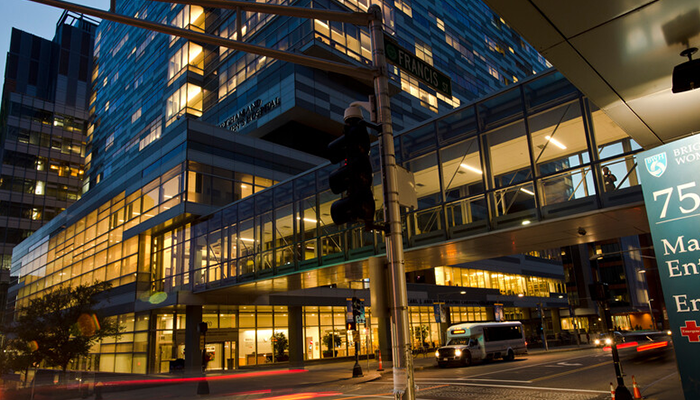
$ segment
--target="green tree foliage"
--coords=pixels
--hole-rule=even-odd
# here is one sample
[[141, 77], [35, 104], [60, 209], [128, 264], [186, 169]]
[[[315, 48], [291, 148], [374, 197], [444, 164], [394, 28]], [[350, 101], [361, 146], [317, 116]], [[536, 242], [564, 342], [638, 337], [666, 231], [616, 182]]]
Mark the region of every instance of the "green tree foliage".
[[337, 333], [333, 332], [329, 332], [324, 335], [322, 340], [324, 344], [328, 350], [327, 351], [332, 357], [334, 354], [334, 349], [342, 344], [341, 337]]
[[421, 347], [429, 347], [427, 343], [427, 339], [429, 338], [429, 327], [426, 325], [422, 325], [418, 326], [414, 326], [413, 328], [415, 340], [419, 341]]
[[274, 345], [275, 358], [280, 361], [281, 361], [287, 358], [285, 351], [289, 348], [288, 340], [283, 332], [275, 332], [272, 338]]
[[108, 283], [98, 282], [92, 285], [59, 288], [32, 300], [28, 306], [20, 311], [19, 317], [5, 329], [11, 342], [17, 358], [21, 358], [32, 365], [37, 365], [43, 361], [49, 366], [58, 367], [65, 371], [71, 361], [87, 355], [92, 345], [105, 337], [118, 335], [120, 328], [115, 320], [106, 318], [99, 313], [98, 302], [107, 300], [105, 292], [112, 286]]

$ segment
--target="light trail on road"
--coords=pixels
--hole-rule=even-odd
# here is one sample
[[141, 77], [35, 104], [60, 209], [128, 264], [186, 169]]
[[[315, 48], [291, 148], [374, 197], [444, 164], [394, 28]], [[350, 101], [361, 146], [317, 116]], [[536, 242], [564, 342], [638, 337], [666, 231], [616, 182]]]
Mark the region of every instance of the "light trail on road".
[[603, 366], [610, 366], [610, 361], [606, 361], [601, 363], [591, 365], [584, 367], [558, 373], [537, 378], [532, 379], [531, 382], [536, 382], [545, 380], [559, 377], [574, 373], [579, 372], [598, 367]]
[[[606, 390], [578, 389], [550, 387], [534, 386], [501, 385], [495, 384], [487, 384], [459, 382], [454, 382], [434, 381], [428, 383], [441, 384], [444, 386], [458, 386], [481, 387], [496, 388], [517, 389], [521, 389], [547, 391], [578, 393], [607, 394], [610, 392]], [[372, 384], [376, 382], [368, 382]]]

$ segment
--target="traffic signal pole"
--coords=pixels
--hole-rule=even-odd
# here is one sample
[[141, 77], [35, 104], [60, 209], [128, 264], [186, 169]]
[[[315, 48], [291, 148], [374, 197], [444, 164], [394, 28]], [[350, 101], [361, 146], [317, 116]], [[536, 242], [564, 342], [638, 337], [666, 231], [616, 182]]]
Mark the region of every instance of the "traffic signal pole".
[[390, 269], [390, 280], [392, 296], [391, 311], [393, 327], [392, 332], [392, 342], [394, 395], [396, 399], [415, 400], [415, 387], [408, 308], [403, 242], [398, 189], [398, 180], [390, 102], [388, 73], [384, 48], [382, 11], [376, 3], [367, 10], [373, 16], [369, 24], [373, 63], [377, 71], [374, 80], [375, 92], [379, 122], [382, 128], [379, 145], [380, 152], [385, 221], [388, 226], [386, 241], [386, 253]]

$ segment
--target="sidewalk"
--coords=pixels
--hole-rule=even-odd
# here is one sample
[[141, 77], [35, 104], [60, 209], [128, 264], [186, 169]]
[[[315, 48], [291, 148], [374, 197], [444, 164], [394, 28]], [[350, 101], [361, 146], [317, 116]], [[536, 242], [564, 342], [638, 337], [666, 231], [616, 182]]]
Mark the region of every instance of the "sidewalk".
[[[384, 371], [377, 371], [378, 364], [376, 360], [360, 360], [363, 375], [359, 377], [352, 377], [355, 361], [346, 359], [321, 363], [308, 363], [302, 368], [316, 378], [307, 380], [319, 384], [361, 384], [381, 379], [389, 381], [393, 380], [391, 362], [383, 362]], [[639, 389], [646, 400], [676, 400], [683, 399], [680, 381], [677, 373], [664, 377], [660, 377], [654, 382], [647, 383]], [[149, 385], [123, 386], [104, 389], [105, 394], [114, 391], [123, 392], [160, 386], [177, 377], [172, 375], [140, 375], [139, 380], [152, 380]], [[255, 368], [231, 371], [207, 373], [208, 377], [231, 375], [253, 374], [265, 371], [291, 370], [294, 368], [277, 365], [266, 368]], [[557, 352], [571, 352], [592, 349], [593, 345], [555, 347], [549, 350], [539, 349], [531, 349], [526, 357], [538, 357]], [[424, 356], [420, 355], [414, 358], [414, 370], [419, 371], [435, 368], [436, 362], [431, 352]], [[626, 377], [625, 381], [629, 390], [632, 392], [631, 377]], [[0, 393], [0, 398], [7, 400], [12, 397], [4, 397]], [[89, 398], [95, 398], [91, 392]]]

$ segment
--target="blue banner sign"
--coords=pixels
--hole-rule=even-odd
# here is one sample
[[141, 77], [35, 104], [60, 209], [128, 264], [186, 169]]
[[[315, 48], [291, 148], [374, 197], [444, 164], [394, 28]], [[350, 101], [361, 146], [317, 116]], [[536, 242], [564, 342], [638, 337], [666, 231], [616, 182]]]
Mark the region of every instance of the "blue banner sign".
[[446, 320], [446, 316], [445, 312], [444, 303], [435, 303], [434, 306], [434, 312], [435, 322], [438, 323], [443, 323], [447, 322]]
[[503, 304], [501, 303], [494, 303], [494, 317], [496, 322], [501, 322], [505, 320]]
[[700, 370], [697, 366], [700, 358], [700, 173], [700, 135], [696, 135], [638, 154], [637, 163], [658, 267], [683, 389], [686, 399], [700, 399]]

